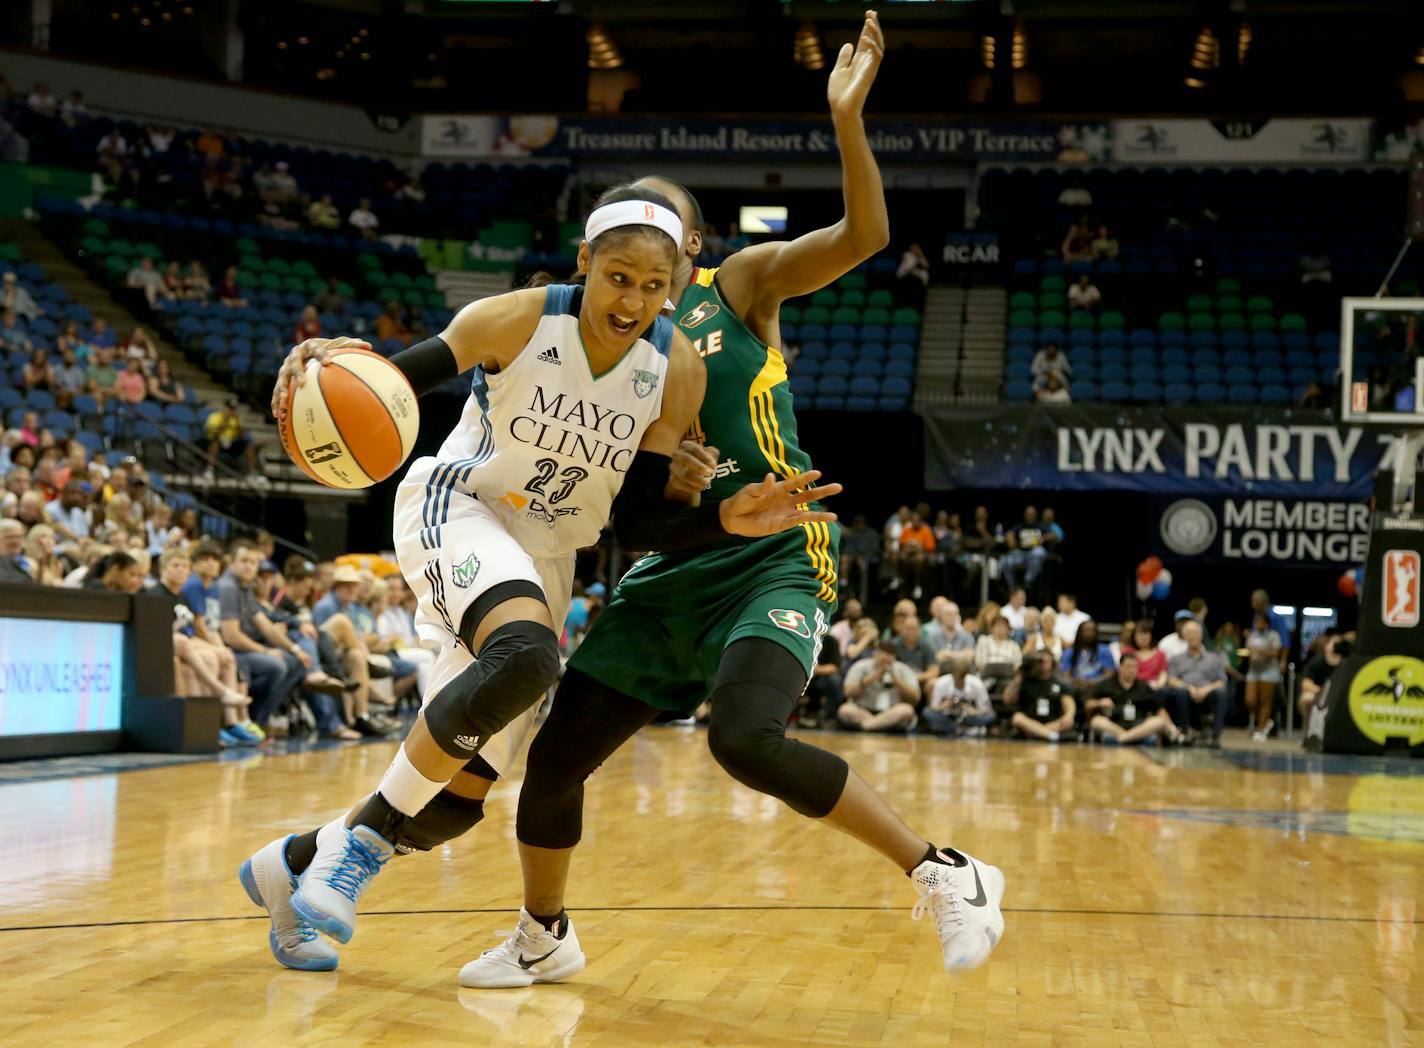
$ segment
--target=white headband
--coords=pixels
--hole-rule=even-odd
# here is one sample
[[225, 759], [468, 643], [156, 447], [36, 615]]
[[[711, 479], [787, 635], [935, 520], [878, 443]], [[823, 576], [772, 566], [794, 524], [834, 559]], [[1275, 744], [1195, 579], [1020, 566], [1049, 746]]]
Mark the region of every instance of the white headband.
[[658, 204], [640, 200], [627, 200], [607, 204], [596, 209], [588, 216], [583, 237], [590, 242], [613, 228], [634, 225], [646, 225], [655, 227], [670, 236], [680, 251], [682, 246], [683, 230], [682, 222], [675, 212]]

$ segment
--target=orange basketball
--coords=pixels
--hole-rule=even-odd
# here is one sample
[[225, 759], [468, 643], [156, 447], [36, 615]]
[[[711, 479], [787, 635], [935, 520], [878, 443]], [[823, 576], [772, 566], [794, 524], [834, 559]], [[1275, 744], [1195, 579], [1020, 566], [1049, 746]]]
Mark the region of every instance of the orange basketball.
[[419, 427], [418, 399], [405, 376], [393, 363], [373, 352], [361, 349], [336, 350], [325, 363], [309, 361], [304, 384], [290, 385], [278, 426], [282, 442], [290, 458], [311, 478], [327, 486], [350, 489], [366, 488], [389, 477], [406, 461], [413, 450]]

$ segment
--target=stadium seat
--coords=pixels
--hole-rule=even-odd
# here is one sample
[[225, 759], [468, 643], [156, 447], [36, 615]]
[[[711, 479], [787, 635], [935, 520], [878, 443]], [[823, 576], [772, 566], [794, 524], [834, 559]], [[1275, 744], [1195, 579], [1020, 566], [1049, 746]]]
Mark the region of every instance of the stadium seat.
[[1005, 399], [1011, 401], [1029, 401], [1033, 399], [1034, 391], [1031, 382], [1024, 380], [1014, 380], [1007, 383], [1005, 387]]
[[1116, 403], [1127, 402], [1131, 395], [1130, 387], [1123, 381], [1104, 381], [1100, 387], [1100, 397], [1103, 401]]
[[1070, 389], [1071, 395], [1075, 400], [1089, 401], [1098, 400], [1101, 391], [1095, 382], [1083, 380], [1071, 382]]

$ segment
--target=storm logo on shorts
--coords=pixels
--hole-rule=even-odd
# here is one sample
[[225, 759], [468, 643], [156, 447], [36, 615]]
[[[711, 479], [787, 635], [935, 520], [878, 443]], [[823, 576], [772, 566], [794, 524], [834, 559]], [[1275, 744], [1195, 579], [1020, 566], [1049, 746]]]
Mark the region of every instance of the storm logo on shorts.
[[634, 392], [641, 399], [651, 394], [656, 387], [658, 379], [657, 374], [644, 370], [634, 370], [632, 377]]
[[480, 567], [480, 561], [474, 554], [470, 554], [464, 561], [452, 568], [452, 581], [457, 588], [467, 588], [473, 584]]
[[769, 618], [777, 627], [787, 630], [807, 639], [811, 638], [812, 632], [803, 614], [794, 610], [775, 609], [768, 612]]
[[336, 442], [330, 442], [316, 447], [305, 449], [303, 453], [310, 463], [317, 464], [341, 457], [343, 453], [341, 445]]

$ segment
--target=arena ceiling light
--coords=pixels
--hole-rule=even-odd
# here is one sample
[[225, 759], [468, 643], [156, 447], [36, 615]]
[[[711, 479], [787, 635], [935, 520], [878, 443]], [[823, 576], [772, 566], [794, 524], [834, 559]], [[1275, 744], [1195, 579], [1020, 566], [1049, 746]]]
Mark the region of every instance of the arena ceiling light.
[[1029, 50], [1027, 37], [1022, 22], [1016, 22], [1012, 33], [1011, 56], [1011, 67], [1015, 70], [1021, 70], [1027, 67]]
[[1245, 66], [1249, 50], [1253, 40], [1253, 34], [1251, 26], [1248, 21], [1243, 20], [1238, 29], [1237, 42], [1237, 62], [1239, 66]]
[[594, 69], [609, 70], [623, 67], [624, 59], [616, 43], [601, 24], [595, 23], [590, 25], [586, 33], [586, 40], [589, 48], [588, 67]]
[[1203, 26], [1196, 38], [1189, 64], [1189, 70], [1184, 81], [1186, 86], [1196, 89], [1203, 89], [1207, 87], [1214, 72], [1220, 63], [1220, 42], [1209, 26]]
[[825, 62], [819, 34], [814, 25], [805, 22], [796, 32], [794, 46], [794, 57], [797, 64], [805, 70], [819, 70], [824, 68]]
[[993, 34], [985, 33], [981, 34], [980, 43], [981, 61], [984, 69], [993, 70], [996, 64], [996, 39]]

